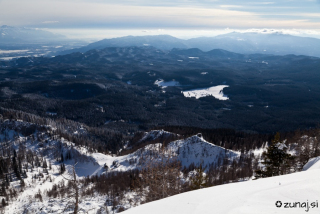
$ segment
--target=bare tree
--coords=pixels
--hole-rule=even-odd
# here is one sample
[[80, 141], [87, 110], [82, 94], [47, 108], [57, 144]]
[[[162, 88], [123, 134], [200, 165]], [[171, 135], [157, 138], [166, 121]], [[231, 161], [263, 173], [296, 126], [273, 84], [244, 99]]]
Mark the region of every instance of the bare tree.
[[181, 181], [181, 173], [180, 171], [181, 167], [181, 163], [173, 153], [167, 149], [163, 147], [159, 147], [157, 152], [152, 153], [149, 157], [145, 157], [142, 168], [141, 173], [141, 179], [142, 185], [148, 189], [145, 194], [146, 198], [146, 201], [152, 201], [171, 196], [180, 193], [182, 188]]
[[[75, 167], [77, 164], [76, 162], [75, 164], [71, 166], [67, 166], [67, 173], [64, 173], [68, 175], [66, 175], [62, 174], [62, 177], [69, 182], [71, 182], [71, 185], [73, 189], [72, 195], [74, 198], [74, 203], [73, 201], [74, 207], [74, 214], [77, 214], [79, 209], [79, 190], [77, 177], [75, 169]], [[63, 211], [63, 212], [70, 207], [69, 204], [69, 202]]]

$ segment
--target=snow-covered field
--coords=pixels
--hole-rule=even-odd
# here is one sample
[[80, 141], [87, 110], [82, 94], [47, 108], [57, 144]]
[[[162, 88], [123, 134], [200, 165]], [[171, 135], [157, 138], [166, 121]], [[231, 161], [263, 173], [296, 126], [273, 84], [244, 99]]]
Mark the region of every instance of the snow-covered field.
[[[209, 214], [213, 213], [224, 214], [258, 214], [285, 213], [289, 214], [316, 213], [320, 213], [320, 157], [308, 161], [306, 171], [280, 176], [268, 178], [218, 186], [199, 190], [185, 193], [150, 203], [125, 211], [128, 214], [175, 214], [179, 213], [188, 214]], [[277, 207], [276, 204], [282, 207]]]
[[212, 96], [216, 98], [216, 99], [223, 100], [228, 100], [229, 98], [223, 94], [223, 89], [230, 86], [226, 85], [220, 85], [218, 86], [211, 87], [209, 88], [199, 89], [195, 89], [187, 91], [182, 91], [183, 95], [186, 97], [194, 97], [197, 99], [202, 98], [200, 97]]
[[0, 54], [5, 54], [18, 53], [27, 52], [30, 50], [0, 50]]
[[0, 57], [0, 60], [11, 60], [17, 58], [26, 57], [24, 56], [15, 56], [13, 57]]
[[156, 80], [154, 84], [159, 86], [160, 87], [164, 88], [169, 87], [177, 86], [181, 86], [179, 82], [172, 80], [173, 81], [164, 82], [166, 81], [159, 79], [161, 80]]

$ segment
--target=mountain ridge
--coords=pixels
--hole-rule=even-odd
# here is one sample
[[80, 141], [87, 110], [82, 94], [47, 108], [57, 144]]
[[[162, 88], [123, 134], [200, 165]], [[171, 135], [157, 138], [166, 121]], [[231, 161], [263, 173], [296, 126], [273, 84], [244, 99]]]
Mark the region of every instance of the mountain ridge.
[[153, 46], [156, 48], [163, 50], [170, 50], [175, 48], [184, 49], [197, 48], [203, 51], [209, 51], [215, 49], [222, 49], [231, 52], [243, 54], [255, 54], [260, 53], [264, 54], [285, 55], [289, 54], [313, 56], [320, 57], [320, 39], [305, 37], [300, 37], [287, 34], [283, 34], [275, 33], [271, 34], [251, 33], [238, 33], [235, 32], [227, 34], [220, 35], [213, 37], [201, 37], [185, 40], [176, 38], [172, 36], [168, 35], [138, 36], [128, 36], [102, 40], [77, 49], [60, 52], [62, 55], [74, 52], [85, 52], [92, 49], [102, 49], [108, 47], [121, 47], [136, 46], [140, 47], [145, 46]]
[[6, 25], [2, 25], [0, 28], [0, 44], [8, 45], [10, 44], [14, 45], [23, 44], [38, 44], [52, 42], [57, 42], [66, 41], [70, 40], [67, 37], [47, 31], [35, 28], [17, 27], [10, 26]]

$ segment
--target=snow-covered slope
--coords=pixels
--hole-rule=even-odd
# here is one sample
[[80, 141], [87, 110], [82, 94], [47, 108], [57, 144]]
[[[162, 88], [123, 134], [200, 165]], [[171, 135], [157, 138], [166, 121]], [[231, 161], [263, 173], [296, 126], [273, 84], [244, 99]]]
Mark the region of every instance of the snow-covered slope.
[[[240, 156], [240, 153], [220, 147], [206, 141], [200, 136], [196, 135], [185, 139], [174, 141], [168, 144], [167, 149], [171, 156], [176, 156], [181, 161], [182, 165], [188, 167], [192, 162], [198, 167], [201, 163], [203, 166], [207, 166], [210, 164], [217, 164], [218, 160], [222, 161], [225, 157], [231, 160]], [[162, 144], [158, 143], [148, 145], [140, 149], [135, 152], [128, 155], [115, 157], [98, 153], [91, 154], [90, 156], [94, 158], [102, 167], [105, 164], [107, 164], [110, 170], [120, 171], [124, 171], [133, 169], [141, 167], [141, 159], [146, 159], [152, 156], [157, 155], [159, 150]], [[142, 139], [142, 140], [151, 139], [157, 139], [164, 136], [169, 136], [173, 134], [162, 130], [159, 131], [155, 130], [146, 133]]]
[[[22, 143], [27, 150], [34, 151], [36, 156], [41, 156], [52, 166], [46, 173], [41, 166], [26, 171], [27, 177], [24, 179], [25, 187], [23, 191], [17, 195], [15, 200], [10, 201], [10, 204], [6, 208], [6, 213], [22, 213], [27, 211], [33, 213], [60, 213], [67, 205], [68, 201], [64, 198], [49, 198], [45, 195], [48, 190], [52, 189], [54, 185], [60, 185], [65, 179], [66, 174], [60, 176], [60, 163], [57, 159], [56, 149], [60, 147], [64, 154], [71, 152], [72, 159], [63, 161], [68, 171], [76, 162], [75, 172], [79, 179], [89, 176], [97, 175], [117, 171], [126, 171], [142, 167], [145, 162], [149, 158], [159, 158], [164, 157], [158, 154], [162, 147], [162, 143], [150, 144], [130, 154], [122, 156], [107, 155], [99, 153], [90, 153], [86, 148], [75, 146], [75, 144], [62, 138], [54, 139], [50, 138], [47, 134], [35, 131], [34, 133], [27, 137], [20, 133], [23, 127], [31, 127], [35, 125], [18, 121], [5, 121], [0, 136], [0, 141], [7, 140], [14, 148], [18, 148]], [[203, 164], [207, 165], [212, 163], [216, 163], [219, 158], [223, 159], [227, 155], [228, 159], [232, 159], [238, 157], [238, 153], [214, 145], [206, 141], [199, 134], [186, 139], [174, 141], [168, 144], [166, 152], [170, 157], [174, 156], [179, 158], [184, 166], [189, 166], [192, 162], [196, 165]], [[105, 197], [101, 195], [95, 195], [96, 199], [83, 198], [78, 206], [83, 210], [90, 213], [95, 213], [99, 210], [104, 209]], [[141, 140], [154, 140], [171, 137], [175, 134], [161, 130], [156, 130], [145, 133]], [[40, 191], [44, 200], [42, 201], [32, 199]], [[11, 187], [17, 187], [19, 190], [19, 180], [11, 182]], [[134, 197], [134, 193], [128, 193], [127, 198]], [[128, 202], [126, 208], [127, 209], [131, 207]], [[52, 129], [48, 125], [47, 129]]]
[[[195, 191], [185, 193], [175, 196], [143, 205], [126, 211], [127, 214], [175, 214], [179, 213], [188, 214], [207, 214], [211, 213], [226, 214], [255, 214], [286, 213], [290, 214], [313, 213], [320, 213], [320, 168], [319, 161], [320, 157], [312, 160], [306, 165], [308, 170], [292, 174], [238, 183], [223, 185]], [[284, 208], [287, 205], [293, 208]], [[282, 207], [277, 207], [276, 204]], [[301, 202], [298, 204], [295, 202]]]
[[320, 168], [320, 157], [315, 157], [317, 158], [313, 158], [309, 160], [307, 164], [303, 167], [303, 171], [310, 170], [319, 170]]
[[151, 130], [153, 131], [146, 132], [140, 141], [141, 143], [141, 141], [150, 140], [155, 140], [161, 138], [167, 138], [171, 136], [176, 136], [176, 134], [162, 130]]
[[168, 145], [168, 149], [175, 152], [178, 156], [179, 160], [181, 161], [182, 165], [188, 167], [192, 162], [196, 165], [203, 164], [204, 166], [209, 164], [216, 163], [219, 159], [219, 157], [222, 161], [224, 157], [226, 157], [231, 160], [231, 159], [239, 157], [240, 153], [217, 146], [204, 140], [201, 135], [196, 135], [185, 139], [172, 142]]
[[[182, 136], [161, 130], [156, 130], [145, 133], [141, 138], [140, 142], [145, 141], [152, 143], [132, 153], [122, 156], [108, 155], [90, 151], [85, 147], [81, 147], [58, 136], [52, 136], [51, 132], [54, 128], [50, 126], [40, 126], [20, 121], [11, 121], [7, 120], [0, 125], [0, 141], [17, 150], [24, 148], [28, 151], [32, 152], [32, 156], [45, 160], [50, 166], [46, 167], [37, 164], [26, 166], [26, 175], [24, 179], [24, 188], [14, 176], [7, 193], [16, 188], [18, 192], [5, 208], [5, 213], [64, 213], [73, 210], [63, 211], [68, 204], [68, 196], [51, 197], [47, 192], [52, 190], [54, 186], [62, 186], [68, 173], [60, 174], [61, 161], [59, 160], [62, 153], [65, 158], [63, 162], [68, 172], [73, 164], [77, 163], [75, 169], [78, 180], [84, 179], [84, 177], [108, 173], [113, 174], [120, 174], [111, 172], [125, 171], [143, 167], [151, 158], [159, 160], [168, 157], [176, 157], [181, 161], [182, 165], [188, 167], [191, 163], [207, 165], [220, 163], [227, 158], [230, 162], [239, 158], [240, 153], [217, 146], [204, 140], [201, 134], [195, 135], [185, 139], [170, 141], [174, 139], [184, 138]], [[314, 202], [319, 201], [320, 189], [320, 157], [310, 160], [305, 166], [303, 172], [283, 176], [218, 186], [197, 191], [189, 192], [162, 200], [150, 203], [128, 211], [128, 213], [252, 213], [304, 213], [306, 208], [276, 208], [275, 203], [282, 200], [284, 206], [286, 202], [309, 202], [309, 206]], [[112, 210], [112, 206], [107, 202], [108, 196], [104, 194], [93, 193], [82, 197], [79, 203], [79, 209], [84, 213], [94, 214], [99, 213], [104, 214], [109, 212], [105, 209]], [[142, 199], [138, 192], [126, 191], [120, 205], [125, 209], [140, 205]], [[75, 130], [71, 129], [66, 131], [76, 134], [86, 133], [85, 128], [80, 126]], [[162, 151], [162, 139], [168, 139], [166, 149]], [[319, 207], [310, 209], [309, 213], [318, 213]], [[38, 193], [42, 194], [42, 200], [35, 198]], [[70, 152], [72, 158], [66, 158]], [[79, 189], [84, 187], [79, 183]], [[86, 187], [89, 191], [90, 185]]]

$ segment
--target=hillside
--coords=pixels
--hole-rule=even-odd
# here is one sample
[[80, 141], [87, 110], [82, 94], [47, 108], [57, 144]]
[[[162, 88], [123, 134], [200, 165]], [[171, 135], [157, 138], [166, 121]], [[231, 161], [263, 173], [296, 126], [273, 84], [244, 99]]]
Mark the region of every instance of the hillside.
[[30, 28], [20, 27], [15, 27], [4, 25], [0, 27], [0, 45], [6, 45], [10, 44], [14, 45], [25, 44], [40, 44], [52, 42], [52, 43], [57, 42], [65, 41], [69, 40], [67, 37], [49, 32], [44, 30]]
[[[151, 213], [156, 214], [174, 214], [178, 213], [191, 214], [206, 214], [213, 213], [236, 214], [255, 214], [286, 213], [290, 214], [301, 213], [319, 213], [320, 208], [319, 204], [320, 186], [320, 168], [318, 162], [311, 160], [307, 165], [313, 165], [307, 170], [302, 172], [286, 175], [239, 183], [223, 185], [195, 191], [185, 193], [175, 196], [146, 204], [129, 210], [123, 213], [130, 214], [147, 214]], [[291, 203], [290, 207], [296, 202], [300, 202], [301, 206], [297, 205], [297, 207], [291, 208], [285, 208], [285, 203]], [[282, 201], [282, 207], [276, 207], [276, 201]], [[303, 202], [308, 203], [307, 207], [303, 207]], [[311, 207], [314, 202], [314, 208]]]
[[[168, 197], [168, 199], [155, 202], [155, 204], [170, 201], [165, 206], [171, 209], [172, 201], [176, 198], [171, 196], [186, 192], [177, 199], [184, 208], [189, 207], [187, 213], [206, 212], [214, 206], [223, 213], [227, 213], [239, 208], [248, 211], [246, 205], [257, 199], [257, 205], [250, 207], [256, 211], [258, 204], [266, 207], [271, 200], [289, 200], [286, 195], [290, 188], [294, 194], [301, 189], [295, 190], [293, 186], [297, 185], [304, 188], [308, 191], [313, 187], [312, 194], [304, 193], [309, 201], [314, 200], [313, 194], [318, 195], [318, 189], [312, 185], [318, 185], [319, 167], [319, 158], [311, 159], [304, 167], [305, 172], [293, 173], [300, 170], [299, 166], [303, 165], [319, 150], [319, 144], [315, 137], [309, 137], [305, 135], [290, 142], [284, 140], [291, 154], [296, 155], [294, 162], [290, 166], [282, 168], [282, 172], [293, 174], [255, 181], [251, 180], [254, 171], [261, 168], [261, 153], [266, 150], [268, 142], [256, 143], [255, 149], [251, 149], [255, 140], [269, 139], [261, 136], [238, 134], [240, 138], [250, 142], [250, 149], [241, 143], [237, 137], [225, 137], [220, 129], [220, 135], [209, 133], [186, 136], [163, 130], [153, 130], [143, 133], [139, 133], [130, 138], [120, 138], [117, 133], [103, 133], [98, 129], [94, 130], [82, 124], [65, 120], [64, 121], [45, 119], [33, 115], [20, 112], [9, 113], [3, 109], [0, 119], [0, 139], [1, 143], [0, 152], [0, 179], [1, 183], [0, 196], [1, 202], [0, 209], [6, 213], [57, 213], [73, 211], [76, 190], [79, 194], [78, 212], [93, 214], [99, 213], [104, 214], [113, 212], [117, 213], [146, 203]], [[204, 175], [206, 179], [206, 187], [214, 186], [208, 189], [189, 192], [200, 187], [194, 187], [198, 174]], [[115, 139], [118, 144], [114, 154], [107, 150], [111, 139]], [[234, 205], [230, 207], [219, 207], [225, 202], [226, 198], [230, 199]], [[221, 146], [231, 145], [236, 142], [237, 151], [225, 148]], [[142, 212], [151, 212], [149, 208], [150, 204], [141, 206]], [[37, 123], [11, 119], [19, 116], [27, 120], [31, 120]], [[98, 141], [100, 136], [109, 137], [105, 142]], [[185, 205], [185, 201], [190, 204], [201, 204], [196, 207]], [[213, 144], [203, 138], [213, 137]], [[274, 193], [278, 198], [274, 199], [267, 195]], [[177, 207], [172, 209], [174, 213], [181, 208]], [[264, 210], [273, 211], [272, 206]], [[159, 212], [169, 212], [158, 208]], [[211, 198], [218, 203], [213, 204]]]
[[[171, 142], [167, 145], [168, 151], [165, 156], [161, 155], [161, 144], [150, 144], [134, 152], [127, 155], [121, 156], [110, 155], [91, 151], [84, 146], [80, 146], [56, 135], [51, 135], [56, 128], [51, 126], [40, 126], [35, 124], [19, 121], [12, 121], [6, 120], [1, 123], [0, 136], [1, 143], [7, 149], [11, 148], [17, 151], [17, 157], [21, 165], [21, 179], [16, 172], [11, 172], [5, 173], [5, 177], [11, 180], [8, 184], [3, 177], [2, 181], [2, 185], [6, 184], [7, 188], [0, 190], [0, 198], [8, 194], [8, 198], [4, 197], [9, 203], [6, 207], [6, 213], [22, 213], [26, 212], [37, 213], [55, 213], [60, 212], [68, 206], [68, 200], [64, 196], [68, 191], [64, 193], [59, 197], [54, 191], [63, 191], [67, 184], [75, 164], [75, 174], [83, 195], [79, 206], [81, 210], [91, 213], [104, 210], [105, 198], [110, 197], [103, 194], [95, 194], [97, 199], [93, 200], [86, 195], [86, 191], [90, 191], [91, 185], [87, 186], [82, 182], [90, 177], [101, 176], [117, 176], [117, 173], [124, 173], [124, 176], [133, 172], [133, 170], [142, 169], [147, 164], [155, 159], [161, 162], [163, 159], [176, 157], [181, 161], [183, 166], [187, 167], [191, 164], [199, 165], [202, 164], [208, 166], [212, 164], [218, 165], [218, 161], [227, 160], [238, 160], [239, 153], [216, 146], [206, 141], [200, 136], [195, 136]], [[133, 204], [129, 201], [135, 200], [135, 206], [139, 204], [143, 199], [136, 196], [138, 193], [125, 190], [120, 207], [130, 208]], [[175, 134], [161, 130], [154, 130], [144, 134], [140, 141], [162, 139]], [[85, 135], [88, 133], [82, 126], [75, 131], [70, 131], [75, 135]], [[9, 157], [4, 154], [0, 160], [5, 160]], [[3, 165], [0, 170], [3, 174]], [[63, 166], [66, 170], [61, 170]]]
[[0, 102], [2, 107], [33, 113], [43, 117], [66, 118], [92, 126], [105, 127], [119, 131], [139, 130], [143, 131], [160, 126], [190, 126], [210, 129], [217, 128], [228, 128], [259, 133], [271, 133], [279, 131], [292, 131], [298, 129], [308, 129], [312, 127], [317, 127], [320, 117], [319, 110], [320, 103], [319, 94], [319, 71], [320, 59], [315, 57], [288, 55], [284, 56], [264, 55], [260, 54], [244, 55], [221, 50], [215, 50], [204, 52], [198, 49], [174, 49], [167, 51], [149, 47], [140, 47], [107, 48], [100, 50], [93, 50], [82, 53], [75, 53], [53, 57], [26, 57], [9, 61], [0, 61]]
[[315, 38], [301, 37], [278, 33], [240, 33], [234, 32], [231, 33], [220, 35], [213, 37], [202, 37], [185, 40], [176, 38], [168, 35], [148, 36], [129, 36], [102, 40], [77, 49], [60, 52], [60, 54], [68, 54], [76, 52], [85, 52], [94, 49], [103, 49], [109, 47], [124, 47], [135, 46], [139, 47], [148, 46], [152, 46], [162, 50], [170, 50], [174, 48], [186, 49], [191, 48], [197, 48], [203, 51], [210, 51], [214, 49], [221, 49], [232, 52], [244, 54], [263, 54], [286, 55], [291, 54], [300, 55], [304, 55], [320, 57], [320, 40]]

